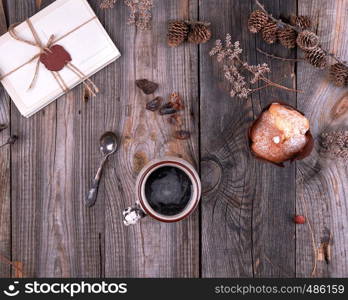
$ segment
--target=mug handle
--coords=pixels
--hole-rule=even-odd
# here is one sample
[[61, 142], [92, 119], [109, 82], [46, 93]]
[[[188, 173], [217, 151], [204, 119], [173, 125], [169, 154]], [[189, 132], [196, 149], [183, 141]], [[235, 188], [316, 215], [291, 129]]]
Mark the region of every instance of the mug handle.
[[137, 224], [140, 220], [147, 216], [147, 215], [141, 208], [138, 202], [134, 205], [135, 206], [129, 207], [123, 211], [123, 221], [125, 226], [133, 225]]

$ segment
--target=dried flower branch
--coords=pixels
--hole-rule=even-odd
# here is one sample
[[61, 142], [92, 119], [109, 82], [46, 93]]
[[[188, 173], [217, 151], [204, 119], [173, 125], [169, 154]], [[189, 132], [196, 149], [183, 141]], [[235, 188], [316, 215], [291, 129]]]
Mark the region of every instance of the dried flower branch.
[[[124, 0], [124, 4], [128, 7], [130, 11], [130, 15], [128, 21], [129, 24], [133, 24], [141, 30], [147, 30], [151, 28], [151, 24], [152, 16], [151, 12], [153, 5], [153, 0]], [[100, 7], [103, 9], [113, 8], [117, 1], [118, 0], [102, 0]]]
[[[310, 38], [309, 34], [311, 34], [313, 38], [317, 38], [314, 33], [307, 30], [302, 26], [295, 26], [285, 22], [272, 16], [258, 0], [255, 0], [256, 5], [261, 9], [261, 11], [267, 15], [269, 19], [276, 23], [279, 28], [287, 29], [291, 29], [297, 33], [302, 34], [305, 32], [307, 32], [306, 38]], [[317, 47], [314, 48], [318, 48], [323, 51], [326, 56], [330, 57], [338, 63], [345, 65], [346, 65], [346, 62], [341, 60], [341, 59], [332, 53], [330, 53], [326, 50], [321, 48], [320, 43], [319, 39], [317, 42]], [[307, 15], [306, 18], [308, 18]], [[308, 22], [308, 20], [305, 21]]]
[[331, 132], [323, 133], [321, 135], [320, 146], [321, 144], [321, 149], [320, 153], [330, 158], [340, 158], [346, 160], [348, 159], [348, 131], [335, 131]]
[[[260, 88], [271, 86], [294, 92], [302, 92], [300, 91], [285, 87], [270, 80], [265, 75], [271, 71], [267, 64], [250, 65], [241, 59], [241, 55], [243, 51], [240, 46], [240, 41], [232, 42], [231, 34], [227, 34], [224, 43], [220, 40], [216, 40], [215, 47], [210, 52], [210, 56], [216, 56], [217, 61], [223, 64], [224, 75], [231, 85], [230, 96], [232, 97], [247, 98], [250, 93], [260, 89], [261, 88], [253, 89], [250, 87], [258, 82], [262, 81], [266, 83], [266, 85]], [[245, 73], [249, 73], [253, 76], [251, 79], [247, 79]]]
[[115, 4], [118, 1], [116, 0], [102, 0], [102, 1], [100, 5], [100, 6], [102, 9], [113, 8]]
[[151, 29], [151, 24], [152, 16], [151, 12], [153, 5], [153, 0], [125, 0], [124, 3], [129, 7], [130, 11], [130, 16], [128, 22], [130, 24], [134, 24], [141, 30], [146, 30]]

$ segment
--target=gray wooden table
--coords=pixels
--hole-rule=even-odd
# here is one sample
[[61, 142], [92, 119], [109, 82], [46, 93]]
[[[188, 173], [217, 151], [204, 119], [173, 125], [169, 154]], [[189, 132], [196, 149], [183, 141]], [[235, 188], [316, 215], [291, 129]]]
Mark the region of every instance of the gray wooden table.
[[[314, 137], [331, 124], [329, 110], [346, 91], [329, 85], [323, 73], [302, 62], [298, 63], [271, 60], [256, 52], [256, 46], [280, 56], [292, 57], [301, 56], [300, 52], [286, 50], [280, 46], [268, 46], [257, 36], [250, 34], [246, 27], [248, 16], [254, 5], [252, 0], [154, 0], [153, 29], [144, 33], [127, 24], [128, 10], [120, 1], [113, 10], [100, 10], [96, 0], [89, 0], [91, 5], [122, 53], [123, 57], [92, 78], [102, 90], [97, 98], [90, 100], [82, 85], [27, 120], [21, 116], [2, 88], [0, 92], [0, 123], [9, 123], [9, 128], [0, 134], [0, 142], [5, 142], [10, 134], [18, 134], [19, 140], [14, 145], [0, 149], [0, 255], [23, 264], [24, 276], [33, 277], [315, 277], [348, 276], [348, 204], [347, 166], [335, 160], [323, 163], [317, 153], [318, 145], [310, 157], [283, 169], [254, 159], [249, 153], [246, 132], [251, 123], [266, 105], [278, 99], [297, 107], [309, 117]], [[121, 216], [122, 210], [134, 202], [134, 184], [138, 172], [147, 161], [166, 154], [181, 156], [194, 163], [201, 173], [204, 191], [200, 208], [188, 219], [176, 224], [161, 224], [149, 218], [132, 227], [124, 227]], [[263, 90], [246, 100], [230, 99], [219, 67], [208, 54], [214, 42], [199, 46], [188, 44], [172, 49], [166, 46], [166, 26], [169, 19], [198, 19], [212, 22], [213, 38], [223, 38], [229, 31], [235, 40], [240, 40], [248, 60], [253, 63], [267, 62], [273, 70], [270, 78], [285, 85], [304, 90], [302, 95], [274, 89]], [[348, 0], [262, 0], [273, 15], [306, 14], [319, 21], [316, 30], [323, 39], [323, 47], [348, 60]], [[179, 92], [185, 100], [184, 128], [192, 133], [190, 141], [175, 141], [165, 119], [143, 109], [147, 98], [135, 87], [134, 80], [147, 77], [161, 84], [157, 94], [166, 97], [173, 92]], [[99, 162], [98, 139], [108, 129], [117, 132], [122, 138], [121, 148], [107, 165], [97, 204], [92, 210], [85, 207], [83, 201]], [[0, 26], [2, 33], [7, 29], [2, 10], [6, 13], [7, 24], [19, 22], [37, 12], [39, 1], [43, 7], [54, 1], [4, 0], [0, 10]], [[291, 219], [295, 213], [306, 215], [310, 223], [296, 226]], [[14, 276], [14, 269], [0, 261], [0, 277]], [[324, 249], [330, 252], [327, 260], [320, 255]]]

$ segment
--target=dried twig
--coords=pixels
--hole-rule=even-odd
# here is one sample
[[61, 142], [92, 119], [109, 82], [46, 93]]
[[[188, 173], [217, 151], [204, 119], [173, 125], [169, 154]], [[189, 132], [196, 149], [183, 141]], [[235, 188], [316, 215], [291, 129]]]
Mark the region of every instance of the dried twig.
[[[259, 89], [252, 89], [251, 86], [262, 80], [267, 86], [271, 86], [288, 91], [295, 92], [302, 92], [302, 91], [286, 87], [272, 81], [265, 76], [271, 71], [268, 65], [264, 63], [256, 65], [251, 65], [241, 59], [241, 54], [243, 51], [240, 47], [239, 41], [233, 42], [230, 34], [227, 34], [224, 42], [217, 40], [214, 47], [210, 52], [210, 56], [216, 56], [217, 61], [223, 64], [224, 76], [231, 84], [230, 96], [232, 97], [247, 98], [249, 94]], [[247, 80], [243, 73], [249, 73], [253, 75], [252, 79]]]
[[269, 84], [266, 84], [262, 86], [257, 88], [252, 89], [252, 91], [253, 93], [257, 91], [261, 90], [270, 86]]
[[271, 58], [280, 60], [285, 61], [294, 61], [292, 62], [304, 61], [304, 59], [302, 58], [287, 58], [281, 57], [268, 53], [264, 51], [259, 48], [256, 48], [257, 51], [262, 54], [266, 56]]
[[[299, 27], [294, 26], [272, 16], [265, 8], [258, 0], [255, 0], [256, 5], [263, 11], [267, 14], [270, 19], [278, 24], [279, 24], [284, 27], [284, 26], [292, 29], [299, 33], [299, 32], [303, 31], [298, 28]], [[339, 58], [333, 54], [328, 52], [327, 50], [321, 48], [325, 53], [325, 54], [333, 59], [337, 62], [343, 64], [347, 64]]]

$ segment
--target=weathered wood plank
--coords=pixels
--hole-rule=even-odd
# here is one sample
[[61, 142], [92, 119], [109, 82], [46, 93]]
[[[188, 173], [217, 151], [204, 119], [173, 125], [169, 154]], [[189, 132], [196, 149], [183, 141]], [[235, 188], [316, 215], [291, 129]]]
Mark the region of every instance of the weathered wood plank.
[[[259, 187], [255, 189], [257, 197], [253, 201], [253, 233], [254, 273], [255, 277], [294, 277], [295, 273], [295, 224], [291, 221], [295, 212], [296, 182], [296, 162], [285, 168], [279, 168], [269, 164], [257, 163], [256, 169], [261, 170], [257, 184]], [[296, 67], [294, 62], [286, 62], [269, 59], [261, 55], [257, 54], [257, 63], [266, 62], [270, 67], [272, 71], [270, 79], [289, 87], [296, 88], [295, 75]], [[279, 101], [284, 102], [296, 107], [297, 101], [297, 96], [295, 93], [287, 92], [277, 89], [262, 90], [256, 103], [260, 103], [262, 108], [275, 101]], [[273, 1], [262, 1], [266, 8], [275, 16], [288, 17], [292, 14], [296, 15], [297, 5], [297, 0], [287, 1]], [[278, 44], [269, 46], [257, 35], [256, 46], [270, 52], [283, 57], [295, 57], [295, 51], [287, 49]]]
[[[205, 193], [203, 197], [202, 218], [202, 277], [280, 277], [293, 276], [295, 271], [295, 229], [290, 220], [295, 208], [295, 166], [281, 169], [267, 163], [257, 161], [250, 154], [248, 147], [247, 132], [251, 123], [270, 102], [280, 100], [296, 106], [296, 95], [285, 93], [281, 90], [269, 89], [254, 95], [248, 101], [229, 98], [220, 67], [207, 55], [213, 43], [201, 47], [201, 134], [202, 178], [209, 178], [204, 184]], [[234, 40], [240, 40], [247, 60], [253, 63], [267, 62], [273, 70], [270, 79], [292, 87], [293, 64], [272, 61], [256, 54], [255, 47], [269, 49], [259, 36], [254, 36], [247, 31], [247, 20], [254, 1], [220, 1], [201, 1], [200, 12], [200, 19], [212, 22], [214, 38], [222, 38], [230, 31]], [[296, 12], [296, 1], [281, 2], [269, 0], [263, 2], [273, 14]], [[273, 46], [272, 50], [281, 55], [294, 55], [278, 46]]]
[[[177, 224], [161, 224], [149, 218], [144, 219], [139, 225], [125, 228], [121, 218], [122, 209], [135, 203], [134, 185], [137, 175], [143, 165], [150, 160], [165, 155], [176, 155], [184, 157], [198, 165], [198, 116], [199, 112], [198, 97], [197, 47], [187, 44], [171, 50], [166, 44], [166, 27], [169, 19], [196, 19], [198, 6], [195, 0], [182, 0], [178, 1], [155, 1], [153, 12], [153, 30], [143, 32], [125, 24], [128, 12], [119, 2], [113, 12], [108, 10], [107, 14], [113, 14], [116, 21], [112, 28], [112, 36], [118, 43], [123, 54], [114, 71], [107, 80], [106, 89], [109, 90], [107, 96], [105, 123], [107, 127], [117, 129], [122, 138], [122, 144], [116, 156], [110, 161], [105, 179], [105, 276], [150, 277], [197, 277], [199, 273], [199, 216], [198, 211], [188, 219]], [[189, 141], [178, 141], [172, 138], [172, 130], [168, 124], [166, 118], [145, 110], [146, 101], [152, 99], [155, 95], [145, 96], [135, 85], [135, 80], [145, 78], [157, 82], [160, 86], [156, 94], [168, 99], [170, 93], [177, 92], [183, 96], [186, 108], [183, 114], [184, 128], [191, 131], [192, 136]]]
[[[11, 217], [10, 190], [11, 186], [10, 153], [10, 145], [0, 149], [0, 255], [7, 257], [5, 258], [11, 259]], [[9, 99], [4, 90], [3, 87], [0, 87], [0, 124], [7, 124], [8, 128], [0, 133], [0, 145], [6, 142], [11, 133], [10, 128], [10, 114]], [[6, 18], [3, 3], [4, 2], [0, 1], [0, 36], [7, 31]], [[0, 277], [11, 277], [11, 268], [2, 262], [0, 264]]]
[[[53, 103], [29, 119], [22, 118], [12, 104], [12, 118], [13, 132], [20, 136], [20, 142], [13, 147], [12, 158], [12, 171], [13, 175], [12, 194], [13, 207], [12, 211], [13, 227], [13, 236], [12, 243], [14, 260], [23, 262], [26, 277], [95, 277], [102, 276], [101, 255], [102, 249], [101, 244], [104, 219], [104, 209], [103, 200], [99, 201], [95, 209], [87, 210], [84, 206], [83, 202], [95, 169], [95, 164], [91, 165], [91, 156], [95, 161], [99, 158], [98, 151], [98, 138], [104, 129], [101, 120], [106, 112], [102, 95], [86, 104], [83, 99], [83, 87], [79, 86], [66, 96]], [[36, 1], [8, 1], [11, 23], [21, 21], [35, 13], [38, 9]], [[42, 1], [42, 8], [54, 1]], [[101, 200], [103, 196], [102, 190], [100, 196]]]
[[[298, 226], [296, 232], [296, 276], [301, 277], [348, 277], [348, 262], [347, 258], [348, 248], [348, 222], [347, 218], [348, 208], [347, 196], [348, 192], [347, 178], [348, 172], [347, 165], [336, 160], [327, 160], [318, 154], [319, 146], [317, 140], [315, 150], [309, 158], [298, 164], [297, 177], [297, 196], [296, 209], [298, 214], [307, 214], [309, 223], [307, 226]], [[298, 67], [298, 86], [306, 92], [298, 97], [298, 106], [310, 119], [313, 134], [317, 138], [324, 130], [328, 131], [347, 128], [346, 116], [338, 120], [333, 121], [330, 116], [330, 111], [336, 102], [346, 93], [347, 89], [337, 88], [328, 82], [326, 73], [302, 62]], [[326, 1], [299, 0], [299, 14], [309, 15], [319, 21], [315, 28], [321, 39], [323, 48], [347, 60], [348, 54], [348, 23], [347, 19], [348, 7], [348, 0]], [[331, 259], [327, 262], [324, 258], [317, 261], [316, 270], [313, 274], [314, 263], [322, 244], [330, 242]]]

